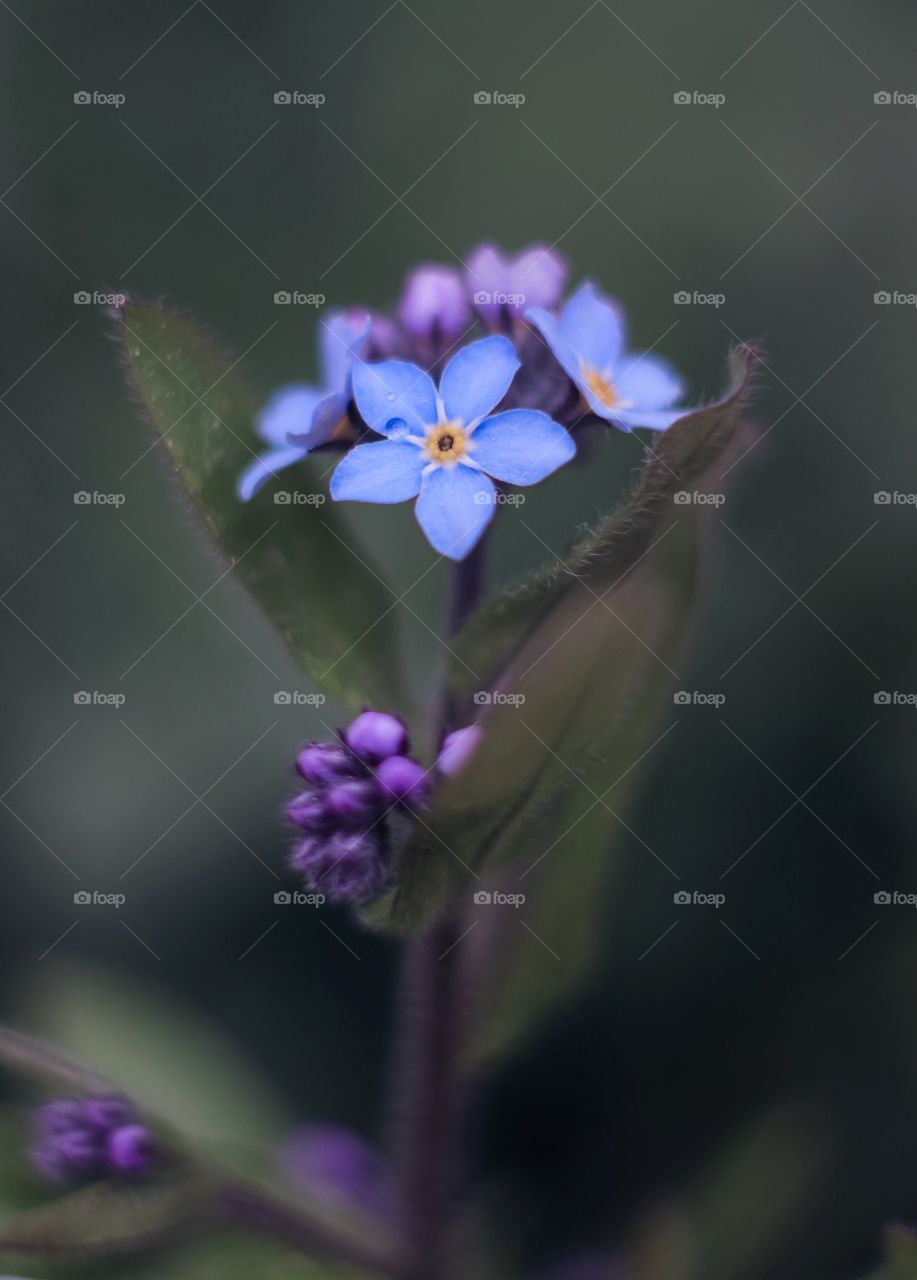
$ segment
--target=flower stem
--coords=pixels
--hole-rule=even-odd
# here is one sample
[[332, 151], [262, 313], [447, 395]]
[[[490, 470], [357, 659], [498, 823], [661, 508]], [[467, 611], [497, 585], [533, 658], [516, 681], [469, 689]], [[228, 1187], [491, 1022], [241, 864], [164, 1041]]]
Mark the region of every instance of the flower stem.
[[[455, 1198], [462, 1165], [463, 1086], [461, 1056], [467, 1013], [462, 956], [459, 946], [464, 929], [462, 913], [454, 907], [405, 944], [399, 1005], [400, 1042], [396, 1056], [398, 1162], [406, 1215], [408, 1263], [405, 1280], [445, 1280], [449, 1277]], [[485, 543], [483, 539], [469, 556], [455, 566], [447, 628], [447, 638], [452, 639], [479, 603], [483, 586]], [[441, 736], [453, 729], [458, 709], [446, 688], [442, 701]]]

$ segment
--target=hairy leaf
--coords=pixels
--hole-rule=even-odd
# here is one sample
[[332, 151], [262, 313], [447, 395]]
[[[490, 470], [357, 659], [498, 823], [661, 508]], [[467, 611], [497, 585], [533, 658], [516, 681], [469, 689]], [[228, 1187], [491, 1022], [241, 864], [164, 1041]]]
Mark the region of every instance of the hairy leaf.
[[697, 506], [675, 501], [678, 492], [698, 482], [735, 439], [754, 355], [745, 347], [732, 357], [733, 387], [722, 401], [684, 417], [660, 437], [631, 499], [620, 512], [518, 588], [501, 593], [474, 617], [453, 643], [452, 692], [467, 721], [477, 717], [484, 731], [482, 742], [463, 772], [444, 786], [402, 855], [398, 888], [390, 918], [397, 927], [412, 927], [432, 915], [455, 891], [463, 889], [469, 906], [480, 869], [511, 863], [524, 850], [532, 862], [557, 839], [558, 796], [566, 789], [585, 790], [596, 803], [608, 805], [603, 793], [631, 770], [648, 745], [660, 704], [678, 687], [674, 656], [687, 629], [697, 569]]
[[397, 705], [399, 695], [393, 609], [395, 599], [335, 511], [322, 501], [303, 505], [274, 502], [274, 492], [296, 490], [323, 496], [317, 462], [304, 462], [268, 484], [247, 504], [236, 497], [236, 485], [243, 468], [265, 447], [252, 432], [257, 404], [240, 381], [230, 361], [184, 317], [160, 307], [129, 302], [120, 311], [125, 357], [132, 383], [152, 425], [213, 538], [310, 678], [349, 705]]

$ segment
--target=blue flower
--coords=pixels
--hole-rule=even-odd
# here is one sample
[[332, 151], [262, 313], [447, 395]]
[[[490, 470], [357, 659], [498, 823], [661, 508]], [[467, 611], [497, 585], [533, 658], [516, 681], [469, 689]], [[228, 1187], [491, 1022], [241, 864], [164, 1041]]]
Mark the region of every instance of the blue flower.
[[596, 290], [592, 283], [586, 281], [565, 304], [559, 319], [540, 307], [526, 311], [526, 319], [539, 330], [560, 364], [579, 390], [592, 412], [625, 432], [637, 426], [663, 431], [689, 410], [670, 406], [684, 394], [684, 386], [668, 363], [652, 354], [625, 354], [625, 324], [620, 310]]
[[415, 514], [429, 541], [440, 554], [459, 561], [470, 552], [494, 514], [497, 497], [492, 478], [515, 485], [536, 484], [572, 458], [576, 448], [568, 432], [541, 411], [518, 408], [491, 415], [491, 410], [503, 399], [520, 364], [510, 340], [497, 335], [479, 340], [460, 350], [444, 368], [438, 390], [430, 376], [414, 364], [394, 360], [354, 367], [353, 390], [357, 406], [367, 425], [387, 439], [354, 447], [339, 463], [330, 482], [333, 499], [391, 504], [417, 498]]
[[251, 499], [267, 480], [283, 468], [301, 460], [309, 451], [331, 439], [345, 415], [351, 392], [351, 375], [354, 364], [364, 349], [371, 325], [371, 318], [364, 313], [335, 312], [321, 325], [320, 340], [321, 385], [293, 384], [274, 392], [256, 420], [256, 432], [271, 448], [259, 456], [242, 472], [237, 485], [238, 496], [244, 501]]

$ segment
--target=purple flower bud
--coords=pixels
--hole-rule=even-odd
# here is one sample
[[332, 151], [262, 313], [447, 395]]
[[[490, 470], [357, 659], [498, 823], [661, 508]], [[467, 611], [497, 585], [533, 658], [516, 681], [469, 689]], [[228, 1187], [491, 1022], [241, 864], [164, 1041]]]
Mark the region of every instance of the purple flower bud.
[[327, 806], [325, 794], [312, 791], [304, 791], [293, 797], [286, 806], [286, 816], [291, 823], [312, 834], [317, 834], [330, 828], [332, 821], [332, 817]]
[[83, 1122], [84, 1104], [76, 1100], [62, 1099], [53, 1101], [42, 1106], [35, 1113], [34, 1122], [37, 1133], [42, 1137], [52, 1137], [81, 1127]]
[[461, 273], [453, 268], [432, 264], [419, 266], [412, 271], [407, 278], [398, 309], [399, 318], [406, 331], [418, 340], [432, 339], [447, 343], [458, 337], [469, 324], [471, 312], [466, 285]]
[[437, 762], [437, 766], [440, 772], [448, 776], [458, 773], [466, 764], [477, 747], [483, 732], [481, 726], [475, 724], [454, 731], [446, 736], [443, 742]]
[[292, 848], [289, 859], [290, 868], [304, 875], [307, 879], [311, 881], [312, 870], [318, 863], [325, 842], [323, 838], [315, 837], [309, 837], [297, 842]]
[[400, 803], [412, 807], [421, 807], [426, 800], [429, 790], [427, 772], [420, 763], [409, 757], [400, 755], [390, 757], [379, 765], [376, 771], [376, 779], [383, 793], [390, 803]]
[[134, 1120], [135, 1111], [127, 1099], [115, 1095], [103, 1096], [88, 1098], [83, 1107], [83, 1121], [86, 1127], [100, 1133], [106, 1134], [113, 1130]]
[[63, 1163], [73, 1171], [89, 1171], [98, 1165], [103, 1149], [99, 1135], [87, 1129], [75, 1129], [54, 1138], [53, 1143]]
[[341, 825], [348, 828], [365, 828], [373, 823], [382, 810], [382, 797], [375, 782], [367, 779], [343, 782], [328, 791], [325, 798], [328, 813], [338, 820]]
[[371, 764], [376, 764], [390, 756], [404, 754], [408, 749], [408, 735], [403, 721], [396, 716], [367, 709], [356, 717], [344, 733], [345, 742], [357, 756]]
[[382, 839], [375, 833], [341, 833], [323, 841], [302, 842], [311, 846], [307, 849], [301, 846], [294, 854], [294, 865], [303, 872], [310, 888], [340, 902], [358, 904], [375, 897], [383, 886], [386, 873], [386, 852]]
[[315, 786], [328, 786], [356, 774], [359, 766], [351, 754], [340, 743], [326, 742], [308, 743], [297, 756], [296, 768], [305, 781]]
[[381, 1152], [355, 1133], [340, 1126], [321, 1124], [302, 1129], [293, 1135], [280, 1153], [281, 1166], [289, 1179], [306, 1197], [355, 1208], [372, 1217], [390, 1222], [395, 1212], [397, 1193], [391, 1169]]
[[567, 275], [567, 266], [551, 249], [540, 245], [531, 246], [514, 257], [505, 254], [493, 244], [482, 244], [471, 252], [466, 261], [468, 284], [476, 308], [489, 323], [497, 322], [504, 314], [520, 314], [523, 309], [535, 307], [552, 308], [560, 297]]
[[134, 1176], [148, 1172], [156, 1153], [155, 1141], [145, 1125], [133, 1123], [117, 1128], [108, 1136], [107, 1149], [108, 1164], [112, 1172], [130, 1176]]

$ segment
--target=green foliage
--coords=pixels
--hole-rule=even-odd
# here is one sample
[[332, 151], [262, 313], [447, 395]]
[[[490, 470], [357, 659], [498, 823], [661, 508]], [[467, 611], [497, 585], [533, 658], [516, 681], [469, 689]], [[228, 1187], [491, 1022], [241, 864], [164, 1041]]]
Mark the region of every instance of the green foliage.
[[917, 1280], [917, 1232], [905, 1226], [895, 1225], [885, 1231], [885, 1262], [881, 1269], [870, 1276], [869, 1280]]
[[[237, 375], [231, 362], [184, 317], [163, 308], [130, 302], [121, 311], [123, 347], [130, 378], [156, 434], [217, 545], [310, 677], [350, 707], [373, 702], [385, 707], [399, 704], [393, 594], [385, 585], [335, 510], [325, 505], [275, 504], [273, 494], [285, 481], [268, 483], [251, 502], [242, 503], [235, 494], [240, 472], [264, 446], [252, 432], [257, 405]], [[299, 489], [321, 491], [316, 463], [303, 463], [295, 484]]]
[[564, 833], [559, 821], [574, 822], [557, 798], [567, 789], [584, 791], [587, 807], [606, 804], [604, 793], [630, 772], [649, 745], [663, 699], [674, 690], [672, 662], [689, 624], [697, 567], [697, 507], [673, 502], [675, 493], [700, 481], [713, 462], [727, 451], [739, 427], [754, 354], [744, 347], [732, 357], [733, 387], [721, 402], [686, 416], [660, 437], [629, 503], [566, 554], [513, 590], [503, 591], [474, 617], [454, 642], [455, 657], [450, 674], [453, 697], [471, 721], [476, 689], [499, 693], [481, 718], [484, 737], [468, 766], [439, 792], [427, 816], [402, 853], [399, 886], [389, 918], [398, 928], [417, 926], [462, 886], [470, 894], [478, 871], [512, 864], [524, 850], [531, 862]]

